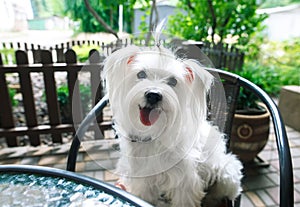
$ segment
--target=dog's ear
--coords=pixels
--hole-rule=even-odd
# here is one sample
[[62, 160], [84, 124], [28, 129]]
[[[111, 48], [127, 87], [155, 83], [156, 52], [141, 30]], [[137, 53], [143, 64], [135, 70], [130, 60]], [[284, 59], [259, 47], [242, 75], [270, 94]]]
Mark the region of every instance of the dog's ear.
[[186, 74], [185, 75], [185, 79], [188, 83], [192, 83], [193, 82], [195, 77], [194, 74], [193, 70], [188, 66], [185, 66]]
[[111, 99], [111, 93], [116, 83], [121, 83], [124, 79], [127, 73], [127, 64], [130, 64], [133, 60], [134, 55], [141, 50], [140, 49], [140, 48], [136, 46], [132, 45], [118, 50], [114, 52], [105, 59], [104, 64], [102, 76], [102, 78], [106, 80], [106, 84], [107, 90], [110, 95], [110, 101]]
[[214, 79], [214, 77], [207, 71], [205, 69], [201, 64], [194, 60], [188, 59], [190, 60], [184, 60], [183, 62], [185, 65], [187, 71], [186, 78], [184, 78], [188, 81], [192, 93], [191, 98], [189, 102], [191, 111], [192, 111], [192, 116], [194, 116], [194, 120], [195, 122], [199, 120], [205, 120], [206, 118], [207, 112], [206, 108], [207, 104], [206, 97], [207, 99], [207, 94], [211, 86]]
[[127, 61], [127, 65], [131, 64], [134, 60], [135, 56], [136, 55], [133, 55], [129, 57]]
[[198, 61], [190, 59], [186, 60], [184, 60], [185, 68], [187, 72], [186, 77], [185, 77], [190, 83], [194, 82], [195, 79], [200, 79], [200, 80], [202, 83], [202, 87], [205, 88], [205, 91], [208, 91], [210, 88], [214, 78], [209, 72], [205, 70], [205, 69]]
[[114, 72], [112, 71], [116, 69], [118, 70], [125, 67], [127, 65], [125, 64], [130, 64], [134, 59], [134, 55], [141, 50], [140, 49], [140, 48], [134, 45], [132, 45], [118, 50], [114, 52], [105, 59], [104, 64], [104, 77], [107, 77], [108, 74]]

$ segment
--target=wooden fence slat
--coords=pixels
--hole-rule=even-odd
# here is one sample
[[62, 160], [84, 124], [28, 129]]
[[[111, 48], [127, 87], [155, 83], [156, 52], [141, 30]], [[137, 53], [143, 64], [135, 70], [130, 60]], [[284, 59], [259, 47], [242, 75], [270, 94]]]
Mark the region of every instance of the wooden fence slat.
[[[45, 90], [46, 96], [47, 97], [46, 100], [48, 108], [49, 117], [50, 125], [56, 125], [60, 124], [60, 115], [59, 106], [57, 100], [56, 88], [54, 74], [52, 70], [51, 72], [51, 68], [45, 68], [44, 75]], [[60, 135], [55, 135], [55, 134], [51, 137], [53, 137], [53, 142], [62, 142], [62, 139]]]
[[[33, 127], [37, 126], [37, 120], [36, 111], [32, 86], [31, 79], [30, 75], [28, 71], [23, 71], [19, 73], [20, 83], [21, 88], [20, 89], [22, 94], [24, 106], [24, 110], [26, 121], [27, 126], [29, 127]], [[34, 134], [29, 137], [30, 142], [32, 146], [36, 146], [40, 145], [40, 139], [38, 134]]]
[[237, 48], [232, 47], [231, 54], [232, 54], [231, 59], [232, 60], [228, 63], [231, 63], [230, 68], [234, 68], [234, 70], [236, 70], [238, 65], [238, 58], [239, 52]]
[[[60, 112], [58, 103], [54, 73], [53, 67], [51, 67], [52, 65], [52, 57], [50, 51], [45, 50], [41, 50], [42, 63], [44, 68], [43, 73], [44, 71], [44, 80], [45, 86], [46, 100], [48, 108], [49, 117], [50, 123], [50, 125], [57, 125], [61, 123], [60, 116]], [[61, 134], [53, 134], [52, 136], [53, 142], [58, 143], [62, 143], [62, 139]]]
[[[33, 127], [37, 126], [37, 120], [35, 104], [30, 73], [24, 66], [24, 68], [20, 67], [19, 77], [20, 81], [20, 89], [22, 94], [23, 104], [26, 121], [26, 125], [29, 127]], [[16, 56], [17, 64], [20, 65], [24, 65], [28, 64], [28, 58], [26, 52], [18, 50], [17, 52], [16, 50]], [[38, 134], [32, 134], [29, 138], [30, 142], [32, 146], [36, 146], [40, 145], [40, 139]]]
[[[69, 102], [71, 105], [72, 117], [73, 123], [78, 124], [82, 121], [83, 117], [82, 106], [81, 102], [79, 86], [78, 75], [78, 70], [77, 70], [71, 66], [73, 65], [67, 65], [68, 69], [68, 78], [69, 98]], [[66, 63], [69, 64], [76, 64], [77, 60], [76, 54], [73, 49], [68, 49], [66, 53], [65, 54]]]
[[[12, 128], [15, 126], [13, 116], [11, 100], [9, 95], [9, 91], [8, 89], [4, 71], [3, 72], [3, 68], [0, 68], [0, 100], [2, 100], [0, 103], [0, 124], [1, 128], [7, 129]], [[10, 135], [10, 133], [6, 133], [5, 136], [7, 145], [10, 147], [14, 147], [18, 145], [17, 141], [17, 137], [13, 135]]]
[[[83, 115], [80, 91], [79, 86], [78, 76], [78, 72], [75, 70], [68, 70], [68, 80], [69, 96], [69, 100], [71, 112], [71, 116], [73, 123], [78, 124], [83, 120]], [[68, 66], [71, 67], [73, 66]]]
[[99, 88], [100, 86], [100, 91], [102, 91], [101, 84], [101, 69], [100, 65], [94, 65], [95, 64], [97, 64], [101, 62], [101, 58], [99, 53], [100, 52], [95, 49], [91, 49], [89, 53], [89, 60], [91, 64], [94, 64], [93, 65], [88, 67], [93, 67], [93, 69], [91, 71], [91, 79], [92, 97], [96, 98], [93, 101], [93, 105], [98, 102], [101, 98], [101, 95], [103, 94], [99, 94]]
[[237, 69], [241, 70], [243, 66], [245, 55], [244, 53], [241, 53], [239, 57], [239, 61], [240, 59]]
[[17, 65], [28, 65], [29, 61], [28, 63], [28, 56], [26, 52], [21, 50], [17, 50], [15, 53], [16, 57], [16, 61]]
[[51, 64], [53, 63], [52, 56], [51, 52], [48, 50], [40, 50], [41, 54], [41, 58], [42, 62], [40, 63], [45, 64]]
[[70, 49], [68, 49], [65, 54], [65, 59], [67, 64], [69, 64], [76, 63], [77, 61], [76, 52], [75, 54], [74, 50]]
[[[101, 81], [101, 73], [102, 67], [99, 65], [91, 65], [89, 66], [91, 69], [91, 90], [92, 103], [93, 107], [96, 103], [98, 103], [102, 97], [103, 94], [102, 93], [103, 91]], [[100, 130], [98, 125], [94, 124], [95, 128], [94, 127], [95, 138], [97, 138], [96, 134], [100, 131], [99, 130], [103, 132], [103, 131], [107, 129], [108, 128], [108, 124], [110, 126], [111, 123], [100, 126]], [[97, 118], [97, 122], [100, 123], [104, 122], [103, 121], [103, 114], [101, 113]]]
[[[93, 106], [101, 99], [103, 95], [102, 93], [103, 91], [101, 81], [101, 73], [102, 67], [99, 65], [91, 65], [93, 66], [88, 66], [92, 68], [91, 73], [91, 84], [92, 104]], [[103, 120], [101, 115], [100, 117], [99, 115], [98, 121], [100, 122]]]
[[102, 67], [99, 65], [91, 65], [87, 67], [90, 67], [91, 69], [90, 68], [91, 74], [91, 83], [92, 97], [93, 97], [92, 101], [93, 107], [102, 97], [102, 92], [101, 77], [101, 73]]
[[36, 63], [41, 63], [42, 62], [41, 59], [41, 50], [39, 49], [34, 49], [32, 50], [33, 56], [33, 62]]
[[222, 51], [225, 51], [223, 52], [222, 63], [222, 67], [220, 68], [227, 67], [228, 63], [228, 57], [229, 59], [231, 54], [232, 53], [228, 52], [229, 46], [228, 44], [223, 44], [222, 47]]
[[64, 49], [62, 48], [57, 48], [55, 49], [56, 51], [57, 63], [63, 63], [67, 61], [65, 61], [64, 52], [63, 53]]
[[100, 53], [95, 49], [93, 49], [89, 51], [89, 62], [92, 63], [100, 63], [101, 61]]

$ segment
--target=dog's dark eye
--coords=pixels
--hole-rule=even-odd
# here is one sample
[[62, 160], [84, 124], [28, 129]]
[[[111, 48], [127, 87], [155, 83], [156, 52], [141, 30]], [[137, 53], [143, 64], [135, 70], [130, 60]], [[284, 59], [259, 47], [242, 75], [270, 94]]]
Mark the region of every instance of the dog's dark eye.
[[137, 78], [139, 79], [143, 79], [147, 78], [147, 75], [145, 71], [141, 71], [137, 73]]
[[174, 87], [177, 85], [177, 81], [174, 77], [170, 77], [172, 78], [169, 78], [167, 84]]

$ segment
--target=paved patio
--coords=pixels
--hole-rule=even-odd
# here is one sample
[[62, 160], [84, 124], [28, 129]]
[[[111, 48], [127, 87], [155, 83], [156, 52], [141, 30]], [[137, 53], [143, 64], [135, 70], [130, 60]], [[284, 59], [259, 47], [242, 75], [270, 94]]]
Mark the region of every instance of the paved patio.
[[[243, 187], [244, 191], [242, 197], [241, 206], [248, 207], [269, 207], [278, 206], [279, 198], [278, 193], [279, 195], [279, 168], [276, 144], [274, 140], [274, 134], [271, 132], [268, 143], [264, 149], [259, 155], [270, 167], [255, 167], [247, 168], [243, 182]], [[112, 174], [110, 170], [114, 169], [116, 163], [118, 158], [119, 154], [115, 147], [116, 140], [112, 139], [84, 142], [79, 153], [76, 171], [82, 174], [112, 183], [116, 182], [117, 176]], [[20, 164], [33, 165], [48, 166], [62, 169], [66, 168], [67, 153], [70, 145], [68, 144], [54, 146], [26, 147], [6, 148], [0, 149], [0, 164]], [[289, 141], [293, 158], [295, 193], [295, 207], [300, 207], [300, 133], [287, 126]]]

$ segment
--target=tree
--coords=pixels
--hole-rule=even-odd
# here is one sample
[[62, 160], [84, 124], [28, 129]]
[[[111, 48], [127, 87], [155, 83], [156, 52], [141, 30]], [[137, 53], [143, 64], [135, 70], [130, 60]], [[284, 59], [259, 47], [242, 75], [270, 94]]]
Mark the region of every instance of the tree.
[[98, 0], [75, 0], [77, 1], [69, 0], [64, 0], [66, 7], [66, 13], [74, 20], [80, 22], [80, 30], [84, 32], [98, 32], [103, 31], [113, 33], [116, 37], [116, 32], [115, 32], [118, 28], [118, 20], [119, 16], [118, 12], [119, 10], [118, 8], [121, 3], [124, 9], [124, 27], [127, 32], [131, 32], [131, 27], [133, 15], [133, 5], [136, 0], [118, 0], [114, 1]]
[[225, 38], [229, 35], [238, 37], [238, 43], [242, 45], [246, 45], [252, 34], [260, 28], [261, 23], [267, 16], [263, 14], [257, 14], [256, 11], [257, 7], [256, 0], [233, 0], [229, 1], [209, 0], [183, 0], [178, 3], [178, 12], [169, 19], [169, 24], [168, 29], [171, 34], [187, 39], [192, 39], [202, 41], [206, 40], [210, 35], [212, 43], [217, 44], [216, 36], [219, 36], [219, 41], [223, 42]]
[[103, 18], [101, 18], [101, 16], [94, 10], [89, 2], [89, 0], [84, 0], [85, 5], [87, 9], [93, 16], [101, 25], [107, 32], [112, 33], [118, 40], [119, 38], [117, 32], [116, 32], [107, 24]]
[[156, 0], [152, 0], [151, 10], [150, 13], [149, 24], [149, 28], [148, 33], [152, 31], [154, 31], [155, 26], [159, 25], [158, 24], [159, 18], [159, 16], [156, 4]]

